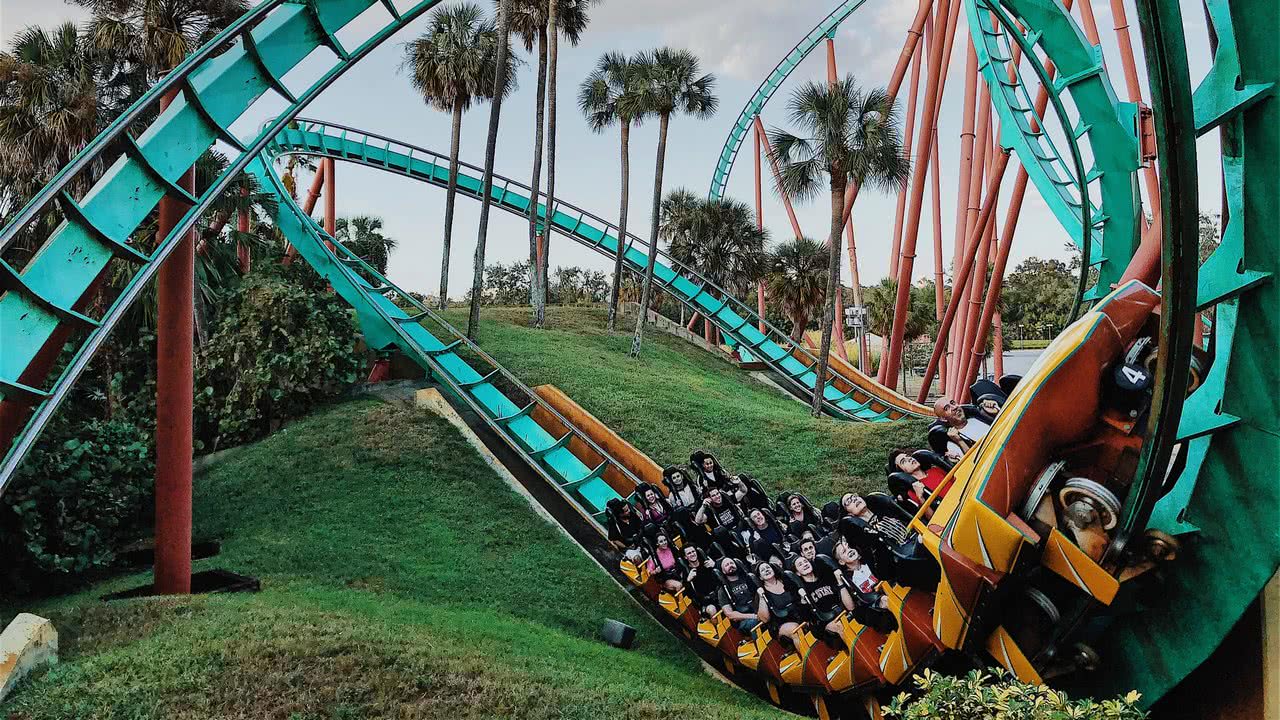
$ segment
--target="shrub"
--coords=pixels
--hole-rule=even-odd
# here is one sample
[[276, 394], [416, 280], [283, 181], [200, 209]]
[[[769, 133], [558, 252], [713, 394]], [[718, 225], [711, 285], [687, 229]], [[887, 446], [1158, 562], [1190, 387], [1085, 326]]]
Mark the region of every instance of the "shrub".
[[997, 669], [994, 675], [977, 669], [962, 677], [951, 677], [927, 670], [913, 680], [920, 692], [913, 699], [907, 693], [899, 694], [885, 710], [886, 717], [908, 720], [947, 720], [963, 718], [967, 720], [1142, 720], [1147, 714], [1136, 706], [1140, 698], [1138, 692], [1131, 692], [1123, 698], [1098, 701], [1089, 699], [1071, 700], [1065, 694], [1042, 685], [1032, 685], [1020, 682], [1003, 669]]
[[154, 464], [150, 433], [129, 422], [120, 420], [96, 420], [80, 423], [58, 423], [35, 445], [0, 504], [0, 582], [15, 593], [29, 591], [36, 585], [42, 590], [53, 590], [77, 582], [82, 574], [109, 566], [115, 558], [115, 549], [135, 537], [148, 520], [154, 473]]
[[357, 372], [365, 360], [357, 349], [357, 332], [351, 309], [308, 268], [298, 262], [287, 268], [269, 266], [244, 278], [222, 311], [218, 327], [196, 360], [196, 438], [209, 450], [259, 439], [275, 429], [283, 420], [305, 414], [317, 405], [344, 392], [357, 378]]

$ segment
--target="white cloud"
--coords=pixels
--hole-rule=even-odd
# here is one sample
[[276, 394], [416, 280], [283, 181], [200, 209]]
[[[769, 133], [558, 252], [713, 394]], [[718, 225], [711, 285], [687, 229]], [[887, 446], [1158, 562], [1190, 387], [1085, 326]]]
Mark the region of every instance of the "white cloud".
[[26, 27], [34, 25], [49, 26], [68, 21], [78, 22], [87, 18], [89, 13], [84, 9], [56, 0], [0, 0], [0, 47], [7, 51], [15, 35]]

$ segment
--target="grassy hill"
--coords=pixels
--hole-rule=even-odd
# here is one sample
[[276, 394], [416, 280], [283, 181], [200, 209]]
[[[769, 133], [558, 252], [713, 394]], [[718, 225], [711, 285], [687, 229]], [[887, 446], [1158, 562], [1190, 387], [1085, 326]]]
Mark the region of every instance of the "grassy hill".
[[[451, 426], [433, 415], [371, 400], [340, 404], [287, 427], [259, 444], [235, 450], [196, 481], [196, 535], [222, 540], [223, 554], [196, 567], [224, 567], [262, 578], [261, 594], [100, 603], [100, 595], [150, 582], [147, 574], [115, 578], [79, 594], [19, 608], [0, 605], [0, 623], [22, 609], [52, 617], [61, 634], [63, 663], [31, 680], [0, 711], [5, 720], [61, 720], [69, 718], [337, 720], [351, 718], [681, 718], [771, 718], [783, 715], [707, 674], [692, 653], [644, 614], [608, 576], [556, 529], [543, 521], [489, 469]], [[851, 424], [810, 417], [806, 406], [756, 381], [722, 359], [662, 333], [650, 332], [642, 359], [627, 360], [630, 333], [606, 334], [602, 309], [550, 308], [548, 330], [528, 330], [528, 309], [487, 309], [481, 344], [529, 384], [553, 383], [661, 463], [684, 462], [693, 448], [708, 448], [733, 470], [753, 472], [771, 489], [798, 488], [820, 501], [850, 489], [880, 489], [886, 450], [923, 438], [923, 423]], [[638, 627], [640, 642], [631, 652], [612, 649], [596, 638], [600, 622], [610, 616]]]
[[[807, 405], [755, 380], [729, 362], [655, 329], [648, 330], [641, 358], [627, 359], [634, 319], [621, 323], [629, 330], [611, 335], [605, 331], [605, 309], [592, 307], [550, 307], [547, 312], [547, 329], [528, 329], [529, 308], [485, 308], [479, 344], [529, 385], [552, 383], [661, 464], [685, 463], [693, 449], [707, 448], [731, 471], [751, 473], [772, 490], [799, 489], [815, 500], [832, 499], [849, 490], [884, 490], [887, 451], [898, 446], [920, 447], [924, 442], [926, 422], [912, 421], [884, 424], [855, 423], [811, 418]], [[458, 327], [465, 327], [465, 308], [450, 310], [447, 316]]]
[[[80, 594], [21, 608], [53, 617], [62, 639], [62, 663], [26, 683], [0, 710], [6, 720], [225, 718], [300, 720], [372, 718], [771, 718], [783, 715], [705, 673], [697, 659], [639, 609], [609, 577], [554, 527], [543, 521], [493, 473], [451, 425], [425, 412], [362, 400], [336, 406], [289, 426], [261, 443], [234, 451], [196, 482], [197, 536], [222, 539], [223, 554], [196, 567], [220, 566], [261, 577], [264, 589], [257, 594], [101, 603], [100, 594], [148, 582], [148, 575], [120, 577]], [[597, 639], [598, 626], [608, 616], [638, 627], [640, 643], [630, 652], [613, 649]], [[6, 622], [18, 608], [4, 608], [0, 620]]]

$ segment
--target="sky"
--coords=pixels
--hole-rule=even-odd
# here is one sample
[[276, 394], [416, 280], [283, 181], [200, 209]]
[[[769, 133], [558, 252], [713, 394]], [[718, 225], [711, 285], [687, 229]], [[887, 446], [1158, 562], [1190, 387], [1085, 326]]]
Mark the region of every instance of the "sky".
[[[578, 47], [560, 47], [556, 196], [605, 218], [617, 218], [620, 185], [617, 130], [593, 134], [575, 105], [577, 86], [606, 51], [634, 52], [666, 45], [692, 50], [715, 77], [720, 109], [709, 121], [677, 116], [672, 120], [664, 176], [664, 192], [682, 186], [704, 195], [728, 131], [761, 80], [808, 31], [840, 3], [835, 0], [604, 0], [591, 10], [591, 23]], [[419, 18], [344, 74], [300, 115], [340, 123], [447, 154], [451, 118], [423, 104], [400, 69], [405, 43], [421, 33], [427, 20]], [[408, 289], [433, 294], [438, 291], [445, 191], [373, 169], [339, 162], [337, 174], [338, 215], [373, 214], [383, 218], [386, 232], [400, 243], [389, 264], [390, 279]], [[869, 0], [842, 24], [835, 38], [837, 68], [868, 88], [887, 85], [916, 6], [908, 0]], [[944, 267], [949, 269], [954, 228], [965, 45], [956, 41], [938, 123]], [[519, 89], [503, 103], [495, 172], [529, 183], [532, 167], [535, 60], [516, 47], [526, 62], [519, 72]], [[897, 197], [864, 191], [853, 210], [862, 284], [873, 284], [887, 274]], [[1011, 253], [1010, 269], [1028, 256], [1066, 258], [1069, 238], [1032, 187], [1028, 192]], [[630, 230], [648, 238], [656, 141], [656, 122], [634, 129], [631, 141]], [[58, 0], [0, 0], [0, 45], [8, 48], [14, 35], [27, 25], [84, 21], [85, 10]], [[449, 295], [458, 299], [470, 286], [480, 204], [461, 198], [455, 216]], [[527, 258], [527, 220], [497, 211], [491, 220], [486, 262], [509, 262]], [[798, 67], [762, 113], [766, 128], [787, 126], [786, 100], [800, 82], [826, 79], [825, 53], [821, 46]], [[1194, 84], [1209, 66], [1203, 14], [1198, 0], [1182, 0]], [[482, 165], [489, 106], [480, 104], [464, 117], [460, 158]], [[1109, 2], [1093, 0], [1103, 48], [1118, 96], [1126, 98]], [[555, 237], [551, 245], [551, 266], [574, 265], [611, 271], [609, 260], [565, 238]], [[245, 139], [284, 107], [281, 100], [269, 95], [249, 109], [232, 128]], [[915, 261], [916, 279], [933, 275], [931, 199], [927, 194]], [[754, 196], [749, 138], [730, 178], [727, 195], [750, 203]], [[770, 185], [765, 191], [763, 215], [774, 244], [792, 236], [781, 201]], [[338, 34], [349, 48], [366, 38], [390, 17], [377, 4]], [[822, 239], [828, 227], [826, 202], [822, 199], [795, 208], [804, 233]], [[320, 50], [284, 78], [298, 92], [325, 71], [330, 61]], [[1201, 203], [1213, 210], [1220, 192], [1218, 172], [1201, 172]], [[1199, 141], [1201, 163], [1217, 159], [1216, 132]], [[1133, 0], [1125, 1], [1142, 65]], [[842, 263], [843, 281], [851, 283], [847, 260]], [[905, 111], [908, 83], [898, 97]], [[412, 0], [395, 0], [398, 7], [408, 7]], [[1012, 185], [1012, 164], [1004, 187]], [[1146, 94], [1145, 72], [1139, 75]]]

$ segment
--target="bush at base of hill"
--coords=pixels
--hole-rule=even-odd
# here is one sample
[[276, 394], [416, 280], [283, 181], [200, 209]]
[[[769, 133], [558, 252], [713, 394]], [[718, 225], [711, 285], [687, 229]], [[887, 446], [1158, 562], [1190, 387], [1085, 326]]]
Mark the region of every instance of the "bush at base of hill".
[[885, 710], [886, 717], [902, 720], [947, 720], [963, 718], [967, 720], [1143, 720], [1148, 715], [1136, 706], [1141, 697], [1135, 691], [1122, 698], [1097, 701], [1091, 699], [1071, 700], [1063, 693], [1044, 686], [1022, 683], [1001, 668], [993, 674], [976, 669], [962, 677], [951, 677], [927, 670], [913, 680], [919, 691], [914, 697], [904, 693], [897, 696]]
[[0, 505], [0, 583], [5, 595], [61, 589], [87, 573], [107, 567], [115, 560], [115, 550], [132, 539], [150, 511], [154, 472], [150, 434], [130, 422], [119, 420], [96, 420], [83, 423], [63, 423], [52, 429], [26, 459]]
[[260, 439], [278, 427], [282, 421], [305, 414], [322, 403], [345, 392], [357, 379], [364, 360], [357, 348], [357, 331], [350, 308], [309, 269], [299, 264], [247, 275], [222, 312], [217, 328], [196, 361], [196, 437], [210, 451]]

